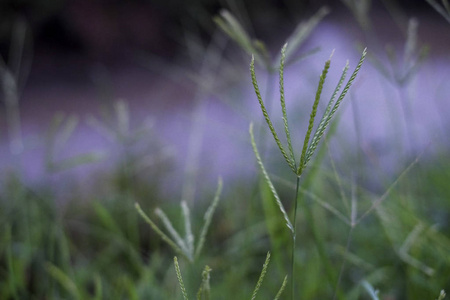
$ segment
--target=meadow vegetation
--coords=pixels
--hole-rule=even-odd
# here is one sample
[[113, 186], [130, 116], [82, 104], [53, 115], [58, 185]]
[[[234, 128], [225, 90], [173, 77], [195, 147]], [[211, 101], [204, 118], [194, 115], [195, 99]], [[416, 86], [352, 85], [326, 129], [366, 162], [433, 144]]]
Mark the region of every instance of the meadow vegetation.
[[[137, 129], [130, 129], [130, 113], [125, 102], [117, 102], [109, 115], [105, 113], [103, 120], [91, 116], [86, 122], [110, 139], [112, 146], [120, 151], [108, 174], [97, 175], [93, 180], [102, 191], [91, 195], [75, 192], [69, 202], [61, 204], [54, 186], [29, 186], [21, 177], [21, 166], [7, 172], [0, 187], [0, 299], [374, 299], [444, 299], [446, 290], [450, 290], [450, 161], [444, 144], [428, 146], [439, 151], [411, 150], [415, 133], [406, 129], [413, 121], [407, 109], [394, 120], [402, 130], [394, 130], [405, 143], [396, 144], [400, 168], [384, 172], [383, 165], [370, 164], [363, 148], [343, 149], [338, 157], [334, 155], [337, 140], [346, 132], [339, 132], [340, 105], [350, 100], [352, 88], [363, 74], [365, 65], [371, 64], [401, 92], [417, 73], [427, 56], [427, 49], [417, 42], [417, 25], [414, 20], [409, 21], [402, 63], [387, 47], [387, 63], [362, 45], [360, 61], [333, 62], [333, 49], [320, 74], [307, 74], [314, 78], [314, 98], [294, 103], [285, 94], [285, 70], [300, 61], [315, 59], [315, 51], [305, 53], [301, 47], [331, 10], [323, 8], [297, 26], [273, 59], [264, 42], [253, 39], [231, 12], [224, 10], [214, 19], [221, 33], [247, 54], [247, 78], [251, 80], [252, 98], [238, 100], [258, 102], [260, 114], [249, 122], [246, 147], [253, 149], [254, 158], [246, 163], [255, 169], [253, 177], [238, 180], [217, 178], [216, 186], [199, 186], [196, 193], [188, 192], [181, 201], [166, 198], [163, 188], [168, 178], [165, 150], [147, 122]], [[77, 117], [56, 115], [46, 134], [47, 148], [45, 158], [48, 172], [57, 172], [111, 158], [100, 153], [89, 153], [60, 160], [58, 154], [67, 146], [78, 123]], [[1, 70], [12, 157], [20, 155], [21, 144], [19, 111], [20, 61], [1, 64]], [[368, 37], [373, 34], [369, 16], [370, 1], [343, 1]], [[271, 100], [273, 86], [258, 81], [259, 73], [278, 76], [277, 98]], [[448, 21], [450, 14], [448, 2], [427, 1]], [[181, 191], [194, 174], [186, 170], [185, 183], [169, 178], [170, 188]], [[154, 159], [146, 177], [140, 175], [149, 155]], [[326, 76], [332, 68], [343, 69], [337, 81]], [[183, 153], [198, 165], [202, 158]], [[281, 119], [274, 110], [281, 106]], [[145, 147], [134, 147], [145, 139]]]

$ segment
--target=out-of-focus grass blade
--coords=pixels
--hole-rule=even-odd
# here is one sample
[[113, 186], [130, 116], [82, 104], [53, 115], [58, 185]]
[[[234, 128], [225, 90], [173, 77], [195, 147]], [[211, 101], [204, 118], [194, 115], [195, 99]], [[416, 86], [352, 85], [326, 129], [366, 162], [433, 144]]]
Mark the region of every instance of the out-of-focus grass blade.
[[145, 214], [138, 203], [135, 203], [135, 207], [138, 212], [143, 218], [151, 227], [161, 238], [163, 240], [170, 246], [174, 249], [174, 251], [182, 255], [188, 259], [189, 261], [189, 257], [186, 254], [176, 243], [160, 230], [158, 226]]
[[208, 208], [204, 216], [204, 223], [200, 233], [199, 239], [196, 250], [195, 251], [195, 258], [199, 258], [198, 257], [204, 245], [205, 240], [208, 229], [212, 220], [213, 215], [220, 199], [221, 191], [222, 193], [223, 182], [221, 178], [219, 178], [218, 182], [218, 186], [213, 200], [211, 204]]
[[254, 55], [255, 59], [259, 65], [263, 66], [270, 71], [271, 67], [266, 48], [262, 42], [258, 41], [253, 41], [239, 22], [229, 11], [224, 9], [220, 11], [220, 15], [213, 18], [214, 22], [249, 55]]
[[202, 273], [202, 281], [199, 289], [197, 295], [197, 300], [210, 300], [210, 273], [212, 269], [208, 266], [205, 266], [205, 267]]
[[330, 11], [328, 7], [322, 7], [308, 20], [306, 22], [302, 22], [295, 28], [294, 32], [290, 35], [286, 41], [288, 45], [286, 49], [286, 64], [288, 65], [297, 60], [298, 60], [298, 57], [293, 56], [294, 54], [308, 37], [309, 37], [311, 33], [317, 26], [320, 22]]
[[49, 166], [49, 170], [53, 172], [57, 172], [66, 170], [74, 168], [82, 165], [94, 163], [100, 161], [106, 157], [106, 154], [102, 152], [98, 151], [99, 152], [94, 152], [83, 154], [78, 155], [59, 161], [55, 162], [51, 162]]
[[441, 1], [443, 2], [444, 8], [438, 4], [438, 2], [434, 0], [426, 0], [437, 12], [449, 22], [450, 22], [450, 6], [448, 1], [446, 0]]
[[263, 265], [262, 271], [256, 285], [254, 290], [252, 296], [251, 300], [254, 300], [261, 286], [264, 279], [266, 272], [267, 274], [268, 265], [270, 261], [270, 252], [268, 252], [266, 258], [266, 259]]
[[192, 255], [189, 251], [184, 240], [181, 237], [178, 232], [174, 228], [172, 223], [167, 216], [161, 209], [157, 208], [154, 213], [160, 218], [164, 225], [166, 229], [170, 234], [178, 246], [184, 253], [189, 259], [191, 262], [192, 260]]
[[276, 300], [280, 299], [281, 295], [283, 292], [286, 286], [287, 282], [287, 277], [288, 279], [287, 274], [284, 278], [282, 285], [279, 290], [277, 294], [274, 299], [275, 300]]
[[379, 300], [379, 299], [378, 295], [379, 291], [374, 289], [374, 288], [369, 282], [364, 280], [362, 283], [362, 285], [368, 293], [372, 300]]
[[187, 205], [186, 201], [182, 201], [181, 204], [182, 211], [184, 220], [185, 232], [185, 237], [184, 241], [186, 246], [187, 246], [187, 249], [191, 256], [193, 256], [194, 252], [194, 236], [192, 232], [191, 220], [189, 207]]
[[57, 281], [58, 281], [61, 286], [72, 295], [73, 299], [75, 299], [84, 300], [81, 293], [78, 288], [75, 282], [65, 273], [59, 268], [51, 263], [47, 263], [46, 265], [46, 269], [49, 274]]

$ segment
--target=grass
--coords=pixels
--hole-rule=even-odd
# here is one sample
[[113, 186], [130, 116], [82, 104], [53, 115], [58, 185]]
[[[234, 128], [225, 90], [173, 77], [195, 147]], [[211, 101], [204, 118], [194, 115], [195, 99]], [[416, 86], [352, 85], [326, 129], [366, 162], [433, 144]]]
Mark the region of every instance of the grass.
[[[313, 98], [297, 104], [302, 112], [293, 107], [285, 89], [285, 70], [302, 59], [316, 59], [310, 55], [298, 55], [301, 45], [330, 10], [323, 8], [295, 29], [273, 62], [264, 43], [253, 38], [230, 12], [224, 10], [215, 20], [219, 27], [247, 53], [251, 55], [249, 77], [261, 110], [263, 123], [254, 118], [246, 147], [253, 148], [255, 158], [247, 163], [258, 168], [253, 177], [236, 181], [219, 179], [216, 187], [188, 187], [198, 192], [182, 192], [189, 200], [178, 202], [163, 196], [161, 181], [170, 176], [165, 167], [156, 165], [143, 176], [139, 176], [149, 153], [156, 162], [168, 159], [163, 146], [156, 139], [152, 127], [146, 122], [136, 129], [130, 127], [131, 114], [125, 102], [118, 102], [100, 119], [90, 116], [88, 124], [121, 150], [112, 172], [95, 178], [97, 186], [107, 187], [101, 192], [85, 195], [75, 191], [66, 206], [59, 203], [57, 190], [50, 184], [41, 187], [31, 186], [22, 178], [19, 168], [10, 172], [0, 186], [0, 299], [351, 299], [444, 299], [450, 276], [450, 191], [448, 187], [450, 161], [446, 152], [426, 157], [422, 152], [403, 157], [404, 145], [397, 145], [404, 166], [393, 174], [369, 164], [370, 171], [362, 173], [368, 163], [349, 155], [336, 158], [336, 143], [348, 132], [339, 132], [340, 109], [352, 96], [350, 88], [365, 71], [361, 67], [366, 57], [379, 72], [401, 91], [419, 71], [426, 51], [417, 45], [415, 23], [410, 21], [404, 56], [410, 60], [401, 62], [390, 59], [388, 68], [371, 52], [364, 49], [360, 60], [345, 65], [324, 106], [319, 102], [328, 88], [331, 58], [325, 62], [321, 74], [310, 74], [315, 78]], [[111, 157], [104, 153], [89, 153], [61, 160], [58, 155], [69, 145], [71, 136], [79, 124], [78, 117], [59, 114], [50, 123], [46, 138], [45, 162], [49, 175]], [[11, 152], [15, 158], [24, 146], [19, 115], [18, 80], [20, 76], [20, 64], [16, 60], [14, 70], [7, 64], [2, 65], [3, 78], [13, 92], [6, 98]], [[277, 121], [268, 96], [272, 92], [261, 93], [256, 74], [258, 67], [271, 75], [278, 69], [281, 118]], [[345, 1], [364, 31], [369, 32], [367, 6]], [[149, 139], [154, 143], [140, 153], [137, 143]], [[190, 168], [196, 168], [201, 158], [192, 150]], [[356, 175], [383, 178], [361, 183]], [[444, 15], [449, 8], [446, 0], [437, 12]], [[193, 132], [192, 142], [199, 143], [201, 133]], [[266, 143], [265, 136], [273, 137], [273, 147]], [[349, 65], [356, 66], [346, 82]], [[398, 119], [412, 120], [399, 112]], [[171, 185], [182, 189], [183, 181]], [[283, 128], [284, 136], [279, 135], [277, 128]], [[343, 147], [344, 152], [352, 153], [352, 149]], [[436, 8], [439, 4], [435, 1], [429, 1]], [[191, 177], [186, 185], [194, 185]]]

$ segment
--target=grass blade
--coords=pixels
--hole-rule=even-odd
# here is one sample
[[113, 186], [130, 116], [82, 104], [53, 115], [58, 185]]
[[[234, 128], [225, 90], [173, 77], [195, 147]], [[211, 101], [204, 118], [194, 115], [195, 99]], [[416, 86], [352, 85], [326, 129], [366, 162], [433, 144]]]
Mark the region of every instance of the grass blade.
[[294, 53], [306, 39], [317, 26], [320, 22], [330, 11], [328, 7], [321, 7], [317, 12], [317, 13], [312, 16], [308, 21], [300, 23], [295, 29], [293, 33], [291, 34], [287, 40], [288, 46], [286, 50], [287, 63], [290, 64], [297, 59], [292, 57]]
[[194, 255], [194, 236], [192, 232], [192, 228], [190, 218], [190, 211], [188, 206], [187, 205], [186, 201], [181, 201], [181, 206], [183, 214], [185, 230], [185, 239], [184, 241], [187, 246], [188, 253], [192, 256]]
[[379, 291], [374, 289], [374, 288], [368, 281], [364, 280], [362, 283], [363, 286], [366, 290], [370, 296], [372, 300], [379, 300], [379, 299], [378, 295]]
[[420, 158], [422, 154], [420, 154], [400, 175], [396, 178], [388, 188], [383, 195], [374, 201], [373, 202], [370, 208], [363, 213], [356, 222], [355, 225], [359, 223], [381, 204], [393, 190], [397, 185], [406, 175], [419, 161]]
[[83, 299], [79, 290], [75, 282], [65, 273], [59, 268], [51, 263], [47, 263], [46, 265], [46, 269], [49, 274], [57, 281], [58, 281], [65, 290], [71, 294], [74, 299]]
[[211, 204], [208, 208], [204, 216], [204, 224], [201, 230], [201, 231], [198, 244], [197, 243], [197, 248], [195, 252], [195, 258], [199, 258], [198, 257], [204, 245], [206, 235], [212, 219], [212, 217], [220, 199], [221, 192], [222, 190], [223, 182], [221, 178], [219, 178], [218, 182], [218, 186], [213, 200]]
[[434, 0], [426, 0], [437, 12], [449, 22], [450, 22], [450, 9], [448, 3], [448, 1], [443, 1], [445, 9], [444, 9]]
[[440, 294], [437, 300], [443, 300], [445, 298], [446, 294], [444, 290], [441, 290]]
[[202, 273], [202, 282], [197, 294], [197, 300], [210, 300], [210, 273], [212, 269], [207, 265], [206, 265], [203, 272]]
[[173, 225], [167, 216], [161, 209], [157, 208], [155, 211], [155, 213], [161, 220], [166, 228], [166, 229], [170, 234], [174, 240], [175, 242], [182, 250], [189, 259], [191, 261], [192, 261], [192, 257], [187, 247], [185, 242], [180, 236], [173, 226]]
[[159, 229], [159, 228], [143, 211], [138, 203], [135, 203], [135, 207], [138, 212], [141, 216], [151, 227], [161, 238], [163, 240], [170, 246], [174, 249], [174, 251], [182, 255], [189, 260], [191, 260], [189, 258], [186, 254], [178, 245]]
[[250, 36], [236, 18], [227, 10], [224, 9], [220, 11], [220, 15], [213, 18], [214, 22], [232, 39], [247, 53], [255, 56], [256, 60], [260, 65], [265, 67], [267, 70], [271, 70], [271, 64], [266, 54], [265, 46], [260, 42], [252, 40]]

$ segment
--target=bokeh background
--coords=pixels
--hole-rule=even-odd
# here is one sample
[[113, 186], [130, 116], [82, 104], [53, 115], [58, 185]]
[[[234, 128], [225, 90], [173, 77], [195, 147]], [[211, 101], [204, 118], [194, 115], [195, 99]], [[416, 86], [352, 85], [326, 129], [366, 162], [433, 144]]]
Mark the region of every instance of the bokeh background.
[[[449, 111], [444, 96], [448, 45], [446, 23], [426, 1], [369, 1], [371, 21], [359, 21], [349, 5], [336, 1], [70, 1], [3, 1], [1, 5], [0, 51], [5, 65], [14, 67], [15, 61], [19, 69], [12, 72], [17, 74], [18, 112], [21, 133], [8, 132], [6, 107], [2, 105], [2, 160], [6, 170], [9, 162], [8, 145], [19, 139], [24, 172], [32, 181], [40, 179], [45, 169], [45, 144], [41, 134], [48, 131], [50, 121], [58, 112], [78, 119], [70, 145], [60, 155], [67, 157], [94, 151], [97, 156], [112, 150], [109, 143], [89, 126], [91, 115], [97, 116], [102, 107], [113, 107], [115, 102], [123, 99], [131, 112], [131, 126], [135, 128], [148, 117], [153, 119], [158, 138], [172, 147], [175, 152], [167, 155], [182, 156], [179, 152], [189, 153], [189, 137], [197, 126], [204, 127], [206, 139], [198, 142], [201, 149], [209, 143], [223, 143], [203, 155], [214, 174], [234, 172], [223, 168], [238, 157], [249, 158], [235, 140], [246, 139], [242, 132], [250, 121], [257, 121], [259, 117], [253, 108], [245, 117], [235, 115], [238, 102], [250, 105], [256, 103], [249, 84], [249, 74], [245, 66], [250, 57], [221, 33], [213, 19], [224, 8], [235, 14], [252, 36], [266, 42], [273, 57], [298, 23], [310, 17], [326, 4], [331, 11], [300, 50], [306, 53], [320, 46], [320, 57], [312, 59], [292, 72], [294, 73], [313, 68], [309, 75], [313, 78], [318, 74], [323, 60], [335, 49], [336, 64], [342, 64], [347, 59], [357, 60], [357, 46], [365, 45], [380, 59], [386, 61], [385, 45], [391, 45], [399, 55], [401, 65], [403, 47], [407, 37], [409, 18], [417, 18], [418, 49], [423, 46], [430, 47], [428, 59], [421, 65], [424, 76], [416, 80], [406, 93], [415, 93], [412, 102], [416, 107], [406, 108], [394, 100], [384, 100], [409, 115], [412, 131], [419, 131], [409, 142], [418, 146], [418, 151], [442, 134], [448, 126], [444, 111]], [[369, 113], [372, 122], [366, 128], [367, 143], [376, 143], [378, 148], [390, 147], [388, 119], [393, 118], [379, 99], [368, 99], [360, 103], [362, 118]], [[366, 95], [372, 95], [380, 90], [374, 78], [380, 75], [375, 68], [374, 75], [366, 73], [364, 80]], [[208, 47], [216, 47], [217, 56], [223, 55], [222, 61], [215, 62], [207, 56]], [[293, 97], [300, 93], [296, 87], [315, 83], [292, 79]], [[404, 97], [396, 89], [384, 92], [383, 99]], [[208, 116], [196, 126], [195, 118], [196, 108]], [[199, 82], [201, 76], [212, 78], [207, 91]], [[91, 165], [70, 170], [76, 175], [83, 177], [83, 169], [96, 168]], [[211, 122], [219, 127], [208, 132], [206, 123]], [[218, 131], [228, 133], [220, 142]], [[180, 160], [176, 164], [185, 165], [186, 161]], [[232, 67], [222, 67], [229, 62]], [[8, 88], [4, 82], [4, 94]], [[207, 72], [215, 72], [212, 77]]]

